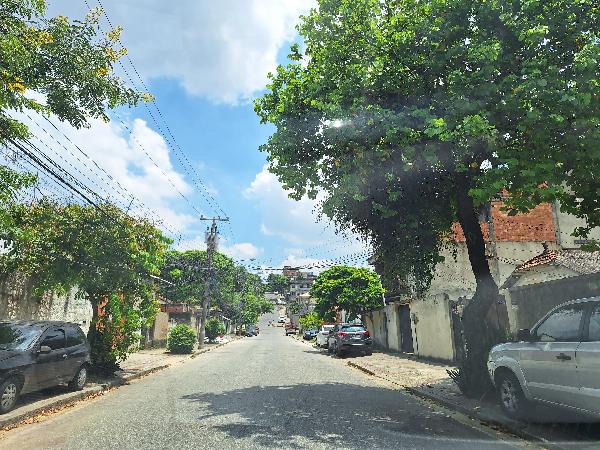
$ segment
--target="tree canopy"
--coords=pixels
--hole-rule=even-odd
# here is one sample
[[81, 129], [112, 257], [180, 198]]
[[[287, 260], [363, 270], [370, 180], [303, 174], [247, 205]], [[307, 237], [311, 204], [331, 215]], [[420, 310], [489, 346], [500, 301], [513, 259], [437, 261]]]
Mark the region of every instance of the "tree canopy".
[[289, 278], [281, 274], [270, 273], [266, 280], [266, 284], [265, 288], [267, 292], [275, 292], [283, 294], [288, 290], [290, 283]]
[[109, 121], [105, 108], [125, 104], [133, 105], [143, 98], [152, 99], [148, 94], [143, 94], [125, 86], [124, 82], [114, 74], [114, 64], [126, 53], [126, 49], [117, 48], [121, 28], [116, 28], [105, 34], [101, 33], [98, 21], [103, 11], [97, 9], [90, 13], [82, 20], [70, 20], [66, 17], [45, 18], [47, 0], [1, 0], [0, 5], [1, 28], [0, 39], [0, 118], [0, 143], [10, 139], [17, 140], [27, 138], [29, 134], [26, 125], [11, 117], [10, 112], [31, 110], [47, 114], [52, 114], [78, 128], [86, 125], [91, 117]]
[[277, 129], [261, 149], [268, 153], [269, 168], [296, 199], [324, 192], [323, 212], [343, 228], [349, 228], [370, 239], [386, 277], [411, 282], [419, 294], [427, 290], [454, 221], [460, 222], [478, 289], [464, 312], [467, 346], [478, 356], [481, 380], [488, 378], [485, 369], [488, 340], [483, 338], [486, 314], [497, 296], [498, 288], [491, 274], [476, 210], [505, 189], [511, 194], [505, 203], [512, 213], [524, 212], [541, 203], [559, 200], [564, 211], [586, 219], [589, 226], [576, 231], [581, 236], [600, 223], [600, 11], [595, 0], [497, 1], [471, 0], [318, 0], [318, 7], [301, 20], [298, 30], [305, 46], [292, 45], [289, 64], [278, 67], [267, 87], [268, 92], [255, 101], [255, 109], [263, 123], [272, 123]]
[[[131, 217], [114, 205], [102, 204], [97, 207], [77, 204], [59, 204], [47, 198], [28, 204], [15, 203], [0, 208], [10, 224], [4, 231], [7, 237], [14, 242], [14, 251], [0, 258], [0, 276], [6, 277], [16, 273], [24, 275], [33, 283], [34, 291], [39, 295], [49, 291], [64, 293], [74, 288], [91, 301], [94, 312], [90, 338], [97, 362], [110, 365], [127, 354], [139, 340], [138, 331], [141, 325], [149, 323], [157, 312], [152, 275], [159, 275], [170, 240], [146, 220]], [[99, 330], [99, 337], [93, 334]]]
[[384, 291], [381, 285], [378, 275], [369, 269], [346, 266], [334, 266], [321, 273], [311, 287], [310, 294], [316, 301], [315, 312], [325, 320], [334, 321], [336, 309], [344, 310], [348, 313], [350, 321], [369, 311], [382, 307]]

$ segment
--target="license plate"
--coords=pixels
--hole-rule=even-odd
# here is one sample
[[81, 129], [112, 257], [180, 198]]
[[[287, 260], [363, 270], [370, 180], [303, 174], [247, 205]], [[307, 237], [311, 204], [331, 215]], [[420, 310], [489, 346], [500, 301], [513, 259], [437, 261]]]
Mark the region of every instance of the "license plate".
[[361, 336], [353, 336], [353, 339], [356, 340], [360, 340], [361, 338]]

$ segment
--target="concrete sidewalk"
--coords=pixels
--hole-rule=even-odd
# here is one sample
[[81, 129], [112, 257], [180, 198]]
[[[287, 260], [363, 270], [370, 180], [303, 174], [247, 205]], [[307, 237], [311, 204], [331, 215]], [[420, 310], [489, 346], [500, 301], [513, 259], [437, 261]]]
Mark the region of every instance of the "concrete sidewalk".
[[30, 423], [42, 420], [47, 416], [66, 408], [71, 407], [79, 402], [89, 398], [104, 394], [109, 390], [128, 383], [130, 381], [187, 361], [201, 354], [222, 346], [240, 338], [235, 336], [229, 336], [229, 341], [217, 344], [206, 344], [203, 349], [196, 350], [191, 354], [180, 355], [168, 353], [164, 348], [143, 350], [129, 355], [128, 359], [120, 364], [122, 370], [116, 371], [114, 378], [102, 379], [92, 379], [83, 390], [74, 392], [63, 386], [46, 389], [42, 391], [24, 395], [19, 399], [19, 403], [13, 411], [0, 416], [0, 431], [10, 429], [23, 424]]
[[487, 400], [466, 398], [447, 374], [446, 370], [453, 368], [452, 366], [420, 360], [408, 355], [377, 352], [370, 356], [362, 357], [347, 357], [347, 364], [373, 376], [383, 379], [407, 390], [417, 396], [439, 404], [449, 409], [460, 412], [491, 427], [496, 427], [520, 437], [544, 443], [546, 447], [559, 449], [570, 448], [585, 449], [600, 448], [600, 427], [596, 424], [558, 423], [557, 410], [553, 408], [537, 407], [533, 416], [538, 420], [542, 419], [543, 423], [528, 423], [512, 420], [504, 414], [495, 398]]

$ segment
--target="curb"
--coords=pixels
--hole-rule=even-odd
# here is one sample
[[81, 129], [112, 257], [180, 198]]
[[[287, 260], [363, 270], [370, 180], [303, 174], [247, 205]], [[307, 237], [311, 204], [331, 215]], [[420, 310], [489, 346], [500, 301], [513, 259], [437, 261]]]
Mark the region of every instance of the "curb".
[[[73, 392], [69, 394], [63, 394], [64, 397], [44, 405], [21, 413], [9, 418], [3, 419], [0, 415], [0, 431], [7, 431], [28, 423], [34, 422], [37, 420], [30, 420], [41, 414], [51, 414], [65, 408], [70, 407], [89, 398], [99, 396], [113, 389], [129, 384], [129, 382], [169, 368], [173, 364], [165, 364], [129, 374], [117, 375], [116, 378], [101, 384], [87, 388], [82, 391]], [[214, 347], [201, 349], [189, 356], [190, 360], [202, 354], [226, 345], [239, 339], [234, 339]]]
[[566, 448], [551, 443], [546, 439], [536, 434], [525, 429], [517, 422], [513, 423], [500, 421], [457, 404], [447, 401], [436, 396], [415, 388], [403, 385], [368, 369], [349, 360], [346, 364], [371, 376], [378, 378], [402, 388], [409, 394], [416, 397], [430, 401], [450, 410], [458, 412], [474, 420], [478, 421], [484, 425], [498, 428], [517, 437], [531, 441], [544, 444], [546, 448], [557, 450], [563, 450]]
[[409, 393], [417, 397], [431, 401], [453, 411], [457, 411], [472, 419], [480, 422], [485, 425], [495, 427], [513, 435], [527, 440], [545, 444], [549, 448], [557, 450], [565, 449], [559, 445], [550, 443], [548, 440], [520, 426], [518, 422], [513, 423], [500, 421], [462, 406], [445, 400], [433, 395], [427, 393], [415, 388], [404, 386], [404, 389]]

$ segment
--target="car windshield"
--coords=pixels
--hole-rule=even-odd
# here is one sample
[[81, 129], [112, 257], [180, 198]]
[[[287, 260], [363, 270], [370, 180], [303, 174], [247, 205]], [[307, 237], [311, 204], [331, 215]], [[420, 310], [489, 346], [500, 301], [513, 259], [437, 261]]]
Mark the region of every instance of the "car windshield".
[[342, 331], [347, 332], [359, 332], [366, 331], [364, 327], [362, 326], [344, 326], [343, 328], [342, 326]]
[[331, 331], [334, 327], [334, 325], [327, 325], [323, 326], [323, 331]]
[[0, 350], [26, 350], [35, 340], [41, 333], [40, 328], [17, 324], [0, 323]]

